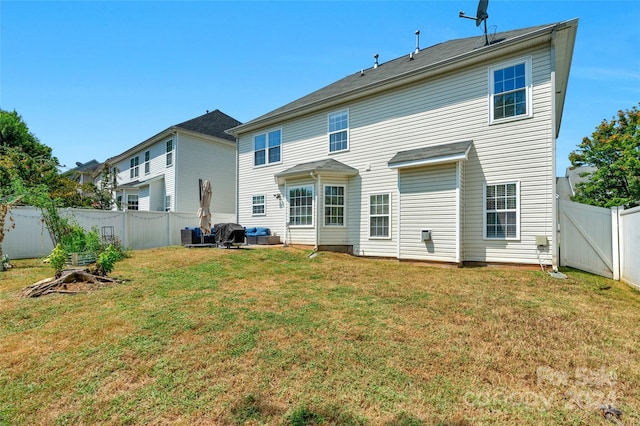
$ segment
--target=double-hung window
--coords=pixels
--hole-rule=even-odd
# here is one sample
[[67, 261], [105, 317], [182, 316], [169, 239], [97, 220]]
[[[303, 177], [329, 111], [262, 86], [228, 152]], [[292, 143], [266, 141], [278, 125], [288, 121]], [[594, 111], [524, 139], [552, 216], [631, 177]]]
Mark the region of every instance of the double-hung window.
[[266, 209], [265, 196], [263, 195], [253, 195], [252, 198], [252, 215], [255, 216], [262, 216], [266, 214]]
[[138, 195], [128, 194], [127, 197], [127, 210], [138, 210], [139, 208], [139, 202]]
[[532, 116], [531, 83], [531, 58], [527, 58], [518, 61], [514, 61], [489, 68], [490, 92], [490, 98], [491, 102], [490, 111], [490, 121], [493, 122], [505, 119], [527, 117]]
[[345, 110], [333, 113], [328, 115], [329, 145], [329, 152], [335, 152], [348, 150], [349, 128], [349, 123], [348, 110]]
[[313, 186], [307, 185], [308, 186], [289, 187], [289, 222], [291, 226], [313, 226]]
[[280, 162], [281, 160], [281, 130], [276, 130], [254, 136], [254, 165], [257, 166]]
[[382, 194], [371, 194], [369, 197], [369, 236], [372, 238], [390, 238], [390, 193], [384, 193]]
[[139, 176], [139, 157], [137, 156], [130, 159], [130, 178], [132, 179]]
[[326, 185], [324, 188], [324, 226], [344, 226], [345, 186], [334, 186]]
[[149, 174], [150, 172], [150, 151], [145, 151], [144, 158], [145, 156], [144, 163], [144, 167], [145, 175]]
[[485, 185], [484, 198], [485, 202], [484, 211], [484, 237], [487, 239], [519, 239], [519, 182], [509, 182], [511, 183], [490, 184]]
[[173, 165], [173, 143], [172, 139], [171, 139], [166, 142], [166, 166], [169, 167]]
[[171, 211], [171, 195], [166, 195], [165, 198], [165, 210], [166, 212]]

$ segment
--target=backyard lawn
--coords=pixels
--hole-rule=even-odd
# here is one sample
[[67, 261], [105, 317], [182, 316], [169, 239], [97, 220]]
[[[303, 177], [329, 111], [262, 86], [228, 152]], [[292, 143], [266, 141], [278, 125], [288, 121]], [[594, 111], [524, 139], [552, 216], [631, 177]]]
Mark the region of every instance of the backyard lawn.
[[449, 269], [323, 252], [309, 259], [309, 251], [295, 248], [234, 249], [190, 249], [173, 247], [131, 252], [132, 256], [117, 264], [112, 274], [125, 282], [79, 295], [51, 295], [33, 299], [22, 298], [19, 290], [52, 274], [52, 269], [38, 260], [13, 261], [15, 268], [0, 274], [0, 425], [130, 424], [241, 425], [338, 424], [343, 425], [614, 424], [599, 415], [597, 407], [609, 403], [623, 411], [623, 425], [640, 424], [640, 293], [624, 284], [568, 269], [566, 280], [555, 279], [539, 270], [484, 268]]

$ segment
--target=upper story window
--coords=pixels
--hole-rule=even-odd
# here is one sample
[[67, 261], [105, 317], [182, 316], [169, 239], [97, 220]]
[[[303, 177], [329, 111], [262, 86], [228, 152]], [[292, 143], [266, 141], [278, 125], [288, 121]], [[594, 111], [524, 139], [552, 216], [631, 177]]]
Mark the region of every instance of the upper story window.
[[309, 185], [305, 186], [293, 187], [289, 188], [289, 222], [291, 226], [313, 226], [313, 186]]
[[324, 226], [344, 226], [345, 186], [332, 186], [326, 185], [324, 188]]
[[150, 151], [145, 151], [144, 158], [145, 156], [144, 164], [144, 168], [145, 174], [149, 174], [150, 172]]
[[484, 192], [485, 205], [484, 208], [484, 237], [487, 239], [519, 239], [519, 182], [500, 183], [499, 184], [485, 185]]
[[257, 135], [254, 138], [254, 165], [257, 166], [280, 162], [281, 160], [281, 130], [275, 130], [270, 132]]
[[166, 165], [167, 167], [172, 166], [173, 162], [173, 143], [172, 139], [171, 139], [166, 142]]
[[491, 107], [490, 110], [490, 121], [492, 122], [510, 118], [532, 117], [531, 83], [531, 58], [526, 58], [521, 60], [515, 61], [489, 68], [490, 90]]
[[328, 117], [329, 141], [329, 151], [334, 152], [343, 151], [348, 149], [349, 129], [349, 125], [348, 110], [344, 110], [339, 112], [329, 114]]
[[136, 157], [130, 159], [130, 178], [132, 179], [139, 176], [139, 158], [137, 155]]
[[252, 215], [255, 216], [262, 216], [266, 214], [266, 209], [265, 196], [263, 195], [255, 195], [253, 196], [252, 197]]

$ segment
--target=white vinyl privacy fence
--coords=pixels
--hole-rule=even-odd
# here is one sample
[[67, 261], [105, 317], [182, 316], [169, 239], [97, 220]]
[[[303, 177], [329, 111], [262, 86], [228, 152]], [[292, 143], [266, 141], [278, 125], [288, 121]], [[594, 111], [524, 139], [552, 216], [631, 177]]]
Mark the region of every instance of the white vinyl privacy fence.
[[640, 264], [637, 260], [637, 254], [640, 250], [640, 207], [625, 210], [621, 207], [602, 208], [561, 200], [560, 205], [560, 264], [618, 280], [624, 281], [640, 289]]
[[[176, 245], [181, 243], [180, 230], [186, 227], [197, 227], [199, 222], [196, 213], [174, 212], [120, 211], [111, 211], [84, 209], [60, 209], [61, 216], [71, 218], [87, 230], [97, 228], [100, 233], [108, 236], [112, 235], [120, 240], [126, 248], [139, 249]], [[7, 220], [5, 237], [2, 244], [3, 252], [13, 259], [44, 257], [49, 254], [53, 247], [49, 233], [44, 223], [40, 210], [32, 207], [16, 207], [11, 209], [10, 216], [14, 222]], [[213, 213], [212, 223], [235, 222], [235, 215]]]

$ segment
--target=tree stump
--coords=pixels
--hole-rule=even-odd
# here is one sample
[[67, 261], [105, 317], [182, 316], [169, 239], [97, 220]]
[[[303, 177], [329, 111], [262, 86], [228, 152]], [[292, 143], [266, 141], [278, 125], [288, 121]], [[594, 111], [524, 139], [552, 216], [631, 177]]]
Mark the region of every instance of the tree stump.
[[[47, 278], [22, 289], [22, 297], [37, 297], [53, 293], [75, 294], [100, 288], [108, 284], [113, 284], [120, 283], [120, 280], [93, 274], [88, 269], [78, 268], [63, 270], [59, 277]], [[88, 284], [81, 290], [68, 289], [78, 283], [84, 283]]]

